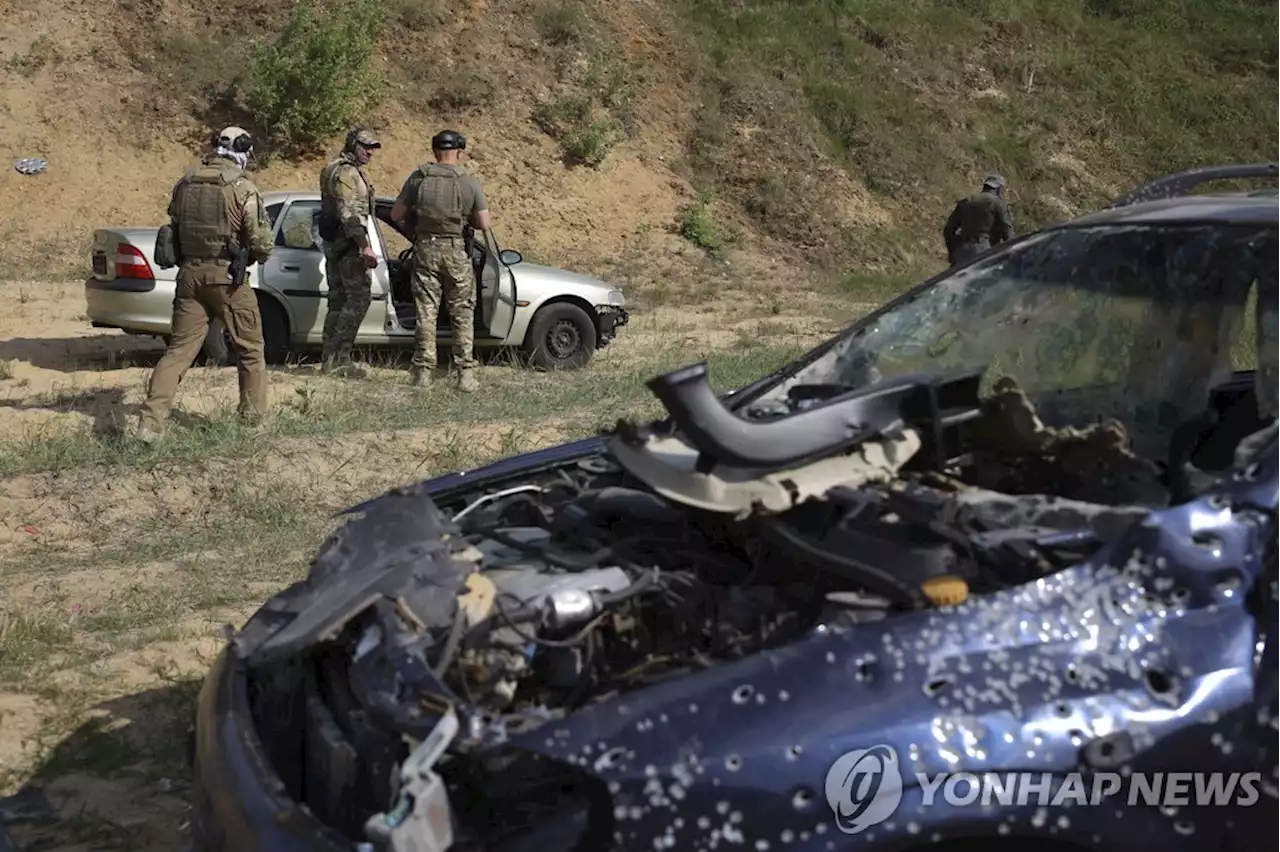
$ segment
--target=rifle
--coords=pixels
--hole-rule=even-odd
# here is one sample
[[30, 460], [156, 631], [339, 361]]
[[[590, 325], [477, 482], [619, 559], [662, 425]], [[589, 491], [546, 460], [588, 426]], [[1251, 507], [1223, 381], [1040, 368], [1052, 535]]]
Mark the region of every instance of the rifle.
[[247, 247], [241, 247], [234, 250], [233, 258], [229, 270], [230, 287], [234, 289], [244, 284], [246, 280], [249, 263], [248, 251]]

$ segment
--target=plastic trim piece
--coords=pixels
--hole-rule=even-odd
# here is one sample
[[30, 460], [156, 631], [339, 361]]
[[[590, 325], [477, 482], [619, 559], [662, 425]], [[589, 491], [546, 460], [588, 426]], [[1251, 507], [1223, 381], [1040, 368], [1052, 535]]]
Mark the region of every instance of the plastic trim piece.
[[[933, 374], [907, 374], [871, 386], [850, 391], [780, 420], [760, 423], [745, 420], [726, 407], [710, 386], [705, 360], [651, 379], [646, 385], [667, 408], [671, 423], [697, 451], [717, 463], [749, 468], [776, 469], [800, 463], [844, 449], [877, 434], [891, 433], [911, 423], [932, 423], [943, 419], [938, 405], [940, 397], [964, 395], [964, 407], [976, 406], [977, 374], [943, 378]], [[629, 443], [642, 442], [647, 436], [637, 429], [633, 435], [619, 435]], [[938, 385], [953, 385], [956, 393], [949, 394]]]

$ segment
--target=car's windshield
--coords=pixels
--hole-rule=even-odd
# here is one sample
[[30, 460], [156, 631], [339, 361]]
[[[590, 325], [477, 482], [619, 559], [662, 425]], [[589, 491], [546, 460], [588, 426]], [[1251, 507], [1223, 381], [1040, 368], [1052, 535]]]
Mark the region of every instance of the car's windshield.
[[[1082, 426], [1111, 416], [1121, 420], [1133, 436], [1135, 451], [1161, 459], [1169, 432], [1181, 421], [1204, 410], [1209, 390], [1236, 370], [1255, 369], [1258, 352], [1275, 351], [1274, 327], [1277, 256], [1276, 229], [1258, 226], [1153, 226], [1111, 225], [1054, 230], [1039, 234], [941, 280], [873, 320], [854, 329], [832, 349], [774, 389], [763, 399], [781, 401], [790, 385], [805, 383], [861, 386], [907, 373], [986, 368], [984, 391], [1005, 375], [1018, 382], [1048, 426]], [[1245, 322], [1245, 305], [1257, 284], [1260, 323]], [[1274, 416], [1274, 366], [1265, 364], [1271, 375], [1267, 405]], [[1269, 348], [1259, 337], [1270, 334]]]

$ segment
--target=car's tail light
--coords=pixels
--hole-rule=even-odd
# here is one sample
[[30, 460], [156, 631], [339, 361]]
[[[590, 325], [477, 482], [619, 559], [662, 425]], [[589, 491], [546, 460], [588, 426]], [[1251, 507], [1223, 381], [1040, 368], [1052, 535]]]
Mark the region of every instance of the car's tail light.
[[154, 276], [153, 270], [141, 250], [134, 246], [126, 243], [119, 243], [117, 249], [116, 278], [146, 279], [153, 280]]

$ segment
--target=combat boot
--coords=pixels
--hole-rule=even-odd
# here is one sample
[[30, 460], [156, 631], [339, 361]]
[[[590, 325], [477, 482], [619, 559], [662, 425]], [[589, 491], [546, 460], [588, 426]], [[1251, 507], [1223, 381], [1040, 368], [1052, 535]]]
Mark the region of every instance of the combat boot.
[[161, 434], [147, 425], [143, 424], [139, 424], [133, 432], [134, 439], [143, 443], [150, 444], [154, 443], [161, 438]]
[[465, 393], [470, 393], [479, 389], [479, 380], [475, 377], [473, 369], [468, 368], [460, 370], [458, 381], [458, 389]]
[[354, 378], [361, 379], [367, 377], [367, 371], [355, 364], [349, 355], [345, 357], [340, 356], [332, 358], [322, 364], [322, 373], [341, 378]]
[[415, 367], [410, 367], [410, 382], [411, 386], [421, 388], [430, 386], [433, 378], [433, 370], [426, 367]]

